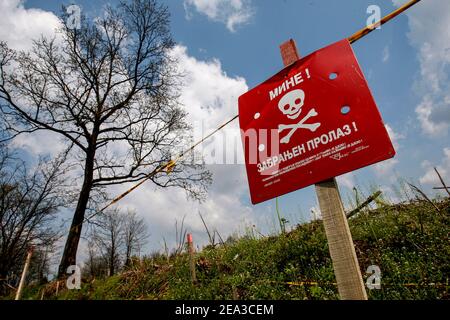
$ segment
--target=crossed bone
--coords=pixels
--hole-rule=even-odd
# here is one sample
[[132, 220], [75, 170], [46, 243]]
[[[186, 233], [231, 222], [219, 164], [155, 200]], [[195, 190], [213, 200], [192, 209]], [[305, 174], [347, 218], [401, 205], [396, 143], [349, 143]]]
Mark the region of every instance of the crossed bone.
[[285, 144], [289, 143], [290, 139], [297, 129], [308, 129], [313, 132], [317, 130], [320, 127], [321, 123], [307, 124], [303, 123], [312, 117], [314, 117], [318, 115], [318, 114], [314, 108], [309, 111], [307, 115], [296, 124], [292, 124], [288, 125], [282, 124], [279, 125], [278, 131], [281, 132], [287, 129], [291, 129], [291, 130], [285, 137], [280, 140], [280, 142]]

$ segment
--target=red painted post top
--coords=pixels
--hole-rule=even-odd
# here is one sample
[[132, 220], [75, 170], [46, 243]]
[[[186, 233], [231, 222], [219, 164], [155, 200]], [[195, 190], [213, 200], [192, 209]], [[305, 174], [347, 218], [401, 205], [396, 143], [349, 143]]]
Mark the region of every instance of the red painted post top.
[[[291, 64], [269, 79], [239, 98], [239, 118], [252, 203], [256, 204], [296, 190], [393, 157], [395, 152], [384, 124], [363, 74], [348, 40], [345, 39], [317, 51]], [[280, 49], [289, 50], [283, 58], [288, 62], [295, 58], [295, 46], [288, 42]]]
[[294, 40], [292, 39], [291, 39], [287, 41], [280, 45], [280, 49], [283, 62], [284, 66], [288, 66], [296, 61], [300, 59], [300, 56]]

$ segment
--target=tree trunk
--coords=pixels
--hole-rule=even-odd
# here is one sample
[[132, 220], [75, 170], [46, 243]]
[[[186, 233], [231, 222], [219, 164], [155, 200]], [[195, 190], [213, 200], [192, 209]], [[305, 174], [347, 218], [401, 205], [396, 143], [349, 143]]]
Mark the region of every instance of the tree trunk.
[[129, 245], [127, 245], [126, 252], [126, 254], [125, 267], [129, 267], [131, 264], [131, 250]]
[[66, 242], [62, 258], [59, 267], [58, 274], [58, 278], [63, 278], [66, 274], [67, 268], [72, 265], [76, 265], [76, 257], [79, 241], [81, 237], [82, 226], [85, 218], [85, 213], [93, 185], [93, 172], [94, 166], [95, 148], [89, 148], [85, 162], [84, 179], [76, 208]]

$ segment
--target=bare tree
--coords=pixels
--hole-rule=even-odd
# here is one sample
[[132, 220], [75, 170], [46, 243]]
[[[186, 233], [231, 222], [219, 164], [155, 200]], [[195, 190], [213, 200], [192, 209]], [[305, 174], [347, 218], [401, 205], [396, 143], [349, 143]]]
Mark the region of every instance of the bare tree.
[[[59, 239], [55, 237], [46, 243], [40, 243], [34, 247], [33, 253], [26, 283], [36, 283], [40, 285], [48, 282], [48, 278], [52, 272], [51, 267], [53, 260], [53, 253], [56, 246], [56, 241]], [[18, 266], [23, 269], [22, 265]]]
[[108, 268], [107, 261], [100, 254], [97, 250], [95, 241], [90, 240], [88, 244], [88, 257], [83, 266], [82, 273], [83, 277], [93, 279], [97, 277], [103, 277], [107, 275], [107, 271], [109, 267]]
[[[41, 162], [33, 172], [29, 173], [24, 163], [11, 155], [4, 147], [0, 145], [0, 286], [5, 283], [6, 279], [19, 275], [28, 249], [32, 245], [37, 245], [37, 253], [54, 244], [59, 235], [55, 229], [54, 217], [59, 207], [67, 204], [67, 193], [63, 198], [64, 189], [63, 184], [64, 170], [62, 166], [65, 157], [59, 157], [54, 161], [49, 163]], [[38, 264], [42, 264], [35, 269], [39, 273], [43, 273], [46, 267], [46, 257], [40, 257]]]
[[98, 265], [102, 265], [97, 258], [102, 257], [104, 264], [108, 266], [108, 275], [114, 275], [122, 266], [122, 261], [124, 266], [128, 266], [131, 261], [131, 256], [136, 252], [140, 250], [145, 243], [149, 235], [145, 221], [137, 216], [136, 212], [130, 211], [123, 213], [118, 209], [114, 209], [106, 212], [100, 215], [93, 221], [88, 248], [89, 258], [87, 262], [87, 269], [91, 269], [93, 276], [99, 274]]
[[114, 275], [121, 265], [121, 256], [124, 246], [124, 219], [125, 217], [118, 209], [107, 212], [99, 216], [95, 224], [96, 226], [93, 230], [92, 237], [100, 250], [102, 256], [108, 265], [109, 275], [110, 276]]
[[[169, 51], [174, 45], [169, 28], [169, 13], [167, 7], [159, 4], [154, 0], [132, 0], [120, 2], [116, 8], [108, 7], [104, 16], [92, 21], [82, 18], [81, 29], [73, 29], [64, 13], [61, 17], [61, 27], [57, 37], [50, 39], [43, 37], [36, 39], [31, 52], [17, 52], [8, 48], [6, 43], [0, 43], [0, 108], [2, 112], [2, 124], [9, 133], [8, 139], [25, 132], [29, 133], [41, 130], [47, 130], [57, 134], [74, 146], [74, 153], [82, 166], [82, 180], [77, 203], [59, 269], [59, 277], [64, 274], [68, 266], [76, 264], [76, 255], [86, 211], [91, 204], [93, 192], [111, 185], [141, 181], [171, 158], [171, 151], [174, 146], [184, 146], [189, 139], [189, 127], [185, 120], [186, 113], [178, 102], [179, 77]], [[151, 182], [161, 187], [180, 187], [186, 190], [188, 195], [200, 199], [211, 179], [210, 173], [201, 165], [180, 161], [170, 174], [162, 172], [150, 176]]]
[[149, 236], [148, 228], [146, 224], [144, 219], [138, 217], [135, 211], [129, 211], [124, 218], [124, 224], [123, 231], [125, 251], [125, 266], [129, 266], [131, 262], [131, 256], [137, 251], [139, 254], [141, 249], [145, 244]]

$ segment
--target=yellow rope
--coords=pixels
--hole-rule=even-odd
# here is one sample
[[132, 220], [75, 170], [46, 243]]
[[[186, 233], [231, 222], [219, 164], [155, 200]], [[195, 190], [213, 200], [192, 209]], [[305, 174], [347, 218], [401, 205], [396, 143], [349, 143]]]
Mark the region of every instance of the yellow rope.
[[421, 1], [422, 0], [412, 0], [386, 16], [379, 21], [358, 31], [350, 37], [348, 39], [351, 44], [355, 42], [376, 29], [378, 27], [386, 23], [405, 11], [414, 5]]

